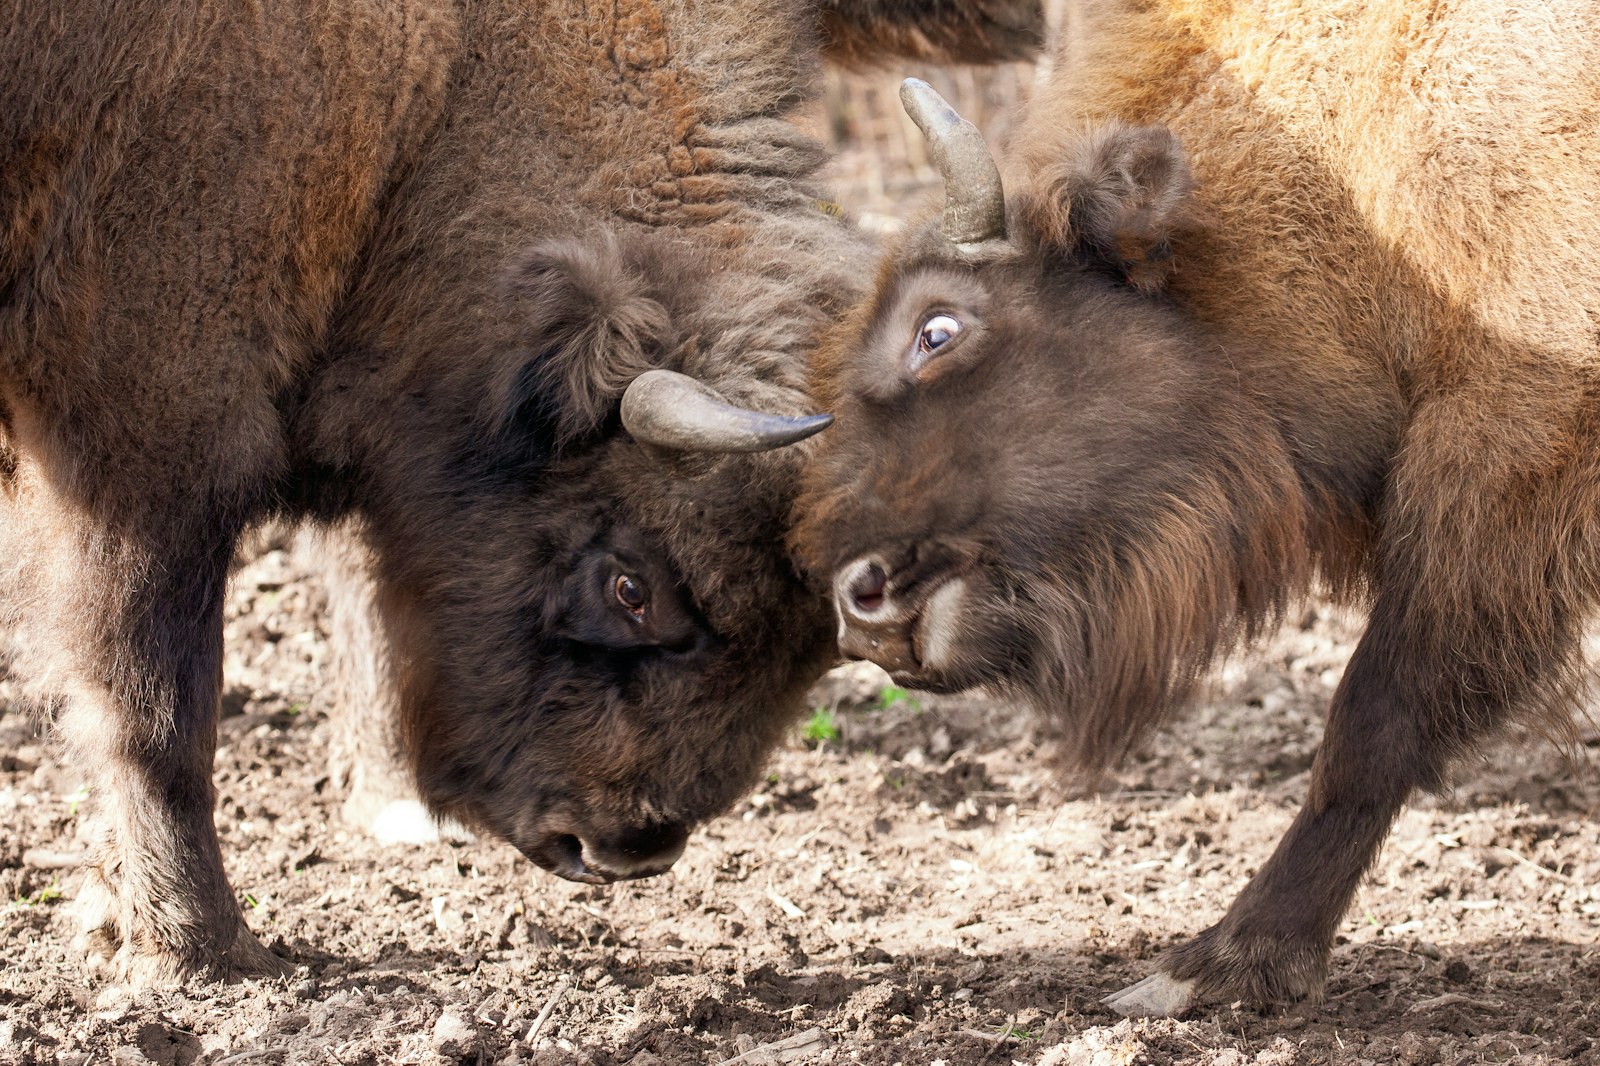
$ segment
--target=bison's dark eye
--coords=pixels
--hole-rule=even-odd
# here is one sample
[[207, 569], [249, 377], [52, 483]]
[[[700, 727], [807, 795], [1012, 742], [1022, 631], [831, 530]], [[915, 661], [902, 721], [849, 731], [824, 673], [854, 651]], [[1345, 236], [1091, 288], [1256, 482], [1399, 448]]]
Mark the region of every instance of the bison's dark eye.
[[913, 350], [910, 354], [909, 367], [913, 372], [920, 370], [938, 351], [960, 333], [963, 327], [959, 320], [949, 314], [938, 314], [930, 317], [920, 327]]
[[920, 350], [931, 353], [952, 339], [962, 328], [961, 323], [950, 315], [936, 315], [926, 321], [921, 328], [918, 341]]
[[647, 589], [643, 584], [627, 574], [621, 574], [616, 577], [613, 583], [613, 593], [618, 603], [636, 616], [642, 615], [649, 598]]

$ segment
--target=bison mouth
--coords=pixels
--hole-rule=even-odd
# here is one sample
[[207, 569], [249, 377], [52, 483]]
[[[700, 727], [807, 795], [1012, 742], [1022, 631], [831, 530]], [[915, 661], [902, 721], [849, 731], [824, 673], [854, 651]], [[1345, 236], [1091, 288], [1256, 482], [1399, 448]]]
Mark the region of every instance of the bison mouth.
[[956, 681], [956, 643], [962, 631], [962, 614], [968, 590], [964, 567], [949, 567], [911, 581], [899, 580], [880, 559], [866, 556], [841, 569], [834, 583], [834, 599], [839, 622], [838, 645], [845, 656], [873, 661], [889, 672], [898, 684], [938, 691], [956, 691], [970, 686]]
[[602, 884], [648, 877], [666, 872], [682, 854], [687, 840], [687, 829], [674, 823], [627, 829], [610, 837], [584, 838], [572, 833], [554, 833], [530, 846], [518, 845], [519, 850], [541, 868], [567, 880], [590, 884]]

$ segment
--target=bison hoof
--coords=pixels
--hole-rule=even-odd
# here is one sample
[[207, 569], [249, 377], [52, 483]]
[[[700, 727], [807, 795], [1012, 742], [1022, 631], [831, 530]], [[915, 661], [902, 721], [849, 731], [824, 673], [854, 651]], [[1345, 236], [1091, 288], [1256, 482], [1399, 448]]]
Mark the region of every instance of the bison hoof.
[[270, 952], [242, 925], [232, 947], [218, 958], [215, 953], [200, 951], [150, 951], [124, 943], [109, 957], [99, 956], [100, 969], [108, 981], [95, 998], [98, 1006], [107, 1007], [124, 1001], [144, 988], [188, 987], [203, 983], [286, 976], [292, 969], [288, 963]]
[[1157, 973], [1107, 998], [1104, 1002], [1122, 1015], [1172, 1017], [1201, 1004], [1241, 1002], [1256, 1007], [1281, 1005], [1319, 995], [1326, 977], [1327, 947], [1286, 935], [1247, 934], [1228, 928], [1227, 920], [1165, 954]]
[[[84, 926], [74, 945], [86, 956], [90, 969], [109, 982], [101, 997], [114, 998], [148, 987], [185, 986], [201, 982], [284, 976], [292, 969], [288, 963], [265, 948], [236, 915], [231, 918], [234, 934], [223, 949], [215, 939], [181, 935], [153, 936], [148, 929], [143, 936], [126, 937], [114, 906], [115, 897], [98, 878], [91, 878], [80, 896], [78, 915]], [[222, 927], [229, 917], [219, 917], [215, 927]]]
[[1194, 1004], [1196, 981], [1176, 979], [1165, 973], [1159, 972], [1105, 998], [1102, 1002], [1125, 1017], [1176, 1017]]

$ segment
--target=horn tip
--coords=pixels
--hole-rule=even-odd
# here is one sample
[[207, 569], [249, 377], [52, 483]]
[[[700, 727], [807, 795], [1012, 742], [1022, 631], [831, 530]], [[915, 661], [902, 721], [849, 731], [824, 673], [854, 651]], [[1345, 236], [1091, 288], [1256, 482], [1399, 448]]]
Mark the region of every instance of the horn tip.
[[930, 109], [941, 110], [952, 110], [949, 104], [933, 86], [924, 80], [914, 77], [908, 77], [902, 81], [899, 91], [899, 95], [903, 109], [914, 116], [920, 113], [926, 113]]
[[803, 424], [803, 435], [796, 439], [804, 439], [828, 428], [835, 423], [835, 416], [830, 413], [817, 413], [801, 420]]
[[830, 413], [820, 413], [805, 416], [789, 417], [784, 420], [789, 424], [777, 430], [760, 443], [753, 439], [745, 446], [736, 450], [763, 451], [777, 447], [785, 447], [813, 437], [832, 425], [836, 419]]

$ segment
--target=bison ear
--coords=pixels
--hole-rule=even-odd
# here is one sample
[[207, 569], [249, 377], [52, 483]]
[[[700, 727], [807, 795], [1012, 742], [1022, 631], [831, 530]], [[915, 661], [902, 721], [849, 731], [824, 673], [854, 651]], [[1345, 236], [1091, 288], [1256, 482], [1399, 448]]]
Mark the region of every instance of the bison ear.
[[557, 449], [594, 433], [613, 421], [626, 385], [655, 364], [667, 344], [671, 321], [668, 312], [650, 293], [646, 278], [627, 260], [614, 237], [605, 235], [592, 241], [556, 240], [538, 243], [519, 256], [506, 275], [506, 295], [511, 316], [521, 322], [526, 345], [497, 372], [486, 399], [490, 419], [497, 429], [504, 430], [532, 418], [552, 433]]
[[1170, 236], [1186, 216], [1194, 181], [1176, 136], [1165, 127], [1138, 127], [1114, 123], [1078, 135], [1069, 143], [1062, 159], [1040, 171], [1028, 213], [1044, 241], [1065, 252], [1088, 255], [1108, 263], [1143, 292], [1161, 288], [1170, 270]]

